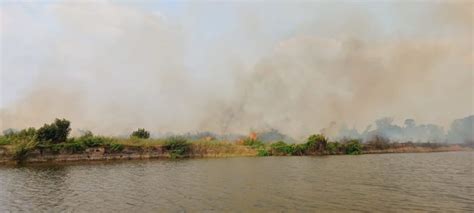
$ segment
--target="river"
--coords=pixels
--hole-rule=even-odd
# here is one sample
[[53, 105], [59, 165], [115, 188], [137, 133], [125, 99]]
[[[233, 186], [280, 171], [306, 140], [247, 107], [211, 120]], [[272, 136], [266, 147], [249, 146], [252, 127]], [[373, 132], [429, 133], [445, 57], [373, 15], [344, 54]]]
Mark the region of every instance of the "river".
[[393, 154], [378, 154], [354, 156], [286, 157], [255, 157], [202, 159], [125, 161], [64, 164], [43, 164], [23, 166], [0, 166], [0, 212], [10, 211], [59, 212], [63, 211], [90, 212], [188, 212], [202, 211], [227, 212], [272, 212], [361, 211], [398, 212], [414, 211], [463, 212], [474, 212], [474, 199], [473, 152], [447, 152], [443, 153]]

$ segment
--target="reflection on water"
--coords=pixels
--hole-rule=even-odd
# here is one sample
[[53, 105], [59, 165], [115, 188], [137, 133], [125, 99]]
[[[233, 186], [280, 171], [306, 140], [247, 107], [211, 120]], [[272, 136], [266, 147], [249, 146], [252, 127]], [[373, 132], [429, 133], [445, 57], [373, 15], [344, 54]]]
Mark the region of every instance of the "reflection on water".
[[168, 211], [273, 211], [360, 211], [474, 211], [473, 152], [453, 152], [449, 153], [393, 154], [350, 156], [303, 157], [230, 158], [214, 159], [197, 159], [173, 161], [158, 160], [84, 164], [80, 165], [39, 165], [23, 167], [0, 167], [0, 212], [9, 211], [92, 211], [96, 212], [113, 211], [128, 212], [132, 211], [145, 212]]

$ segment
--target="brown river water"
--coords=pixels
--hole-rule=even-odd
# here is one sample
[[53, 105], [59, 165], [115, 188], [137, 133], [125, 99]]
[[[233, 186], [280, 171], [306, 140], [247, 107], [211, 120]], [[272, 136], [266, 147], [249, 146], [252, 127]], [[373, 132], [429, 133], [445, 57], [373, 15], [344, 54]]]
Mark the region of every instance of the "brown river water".
[[354, 156], [284, 157], [255, 157], [204, 159], [124, 161], [65, 164], [46, 164], [22, 166], [0, 166], [0, 212], [17, 211], [38, 212], [209, 212], [338, 212], [344, 211], [383, 212], [431, 211], [440, 212], [474, 212], [474, 185], [473, 166], [474, 152], [446, 152], [444, 153], [392, 154], [378, 154]]

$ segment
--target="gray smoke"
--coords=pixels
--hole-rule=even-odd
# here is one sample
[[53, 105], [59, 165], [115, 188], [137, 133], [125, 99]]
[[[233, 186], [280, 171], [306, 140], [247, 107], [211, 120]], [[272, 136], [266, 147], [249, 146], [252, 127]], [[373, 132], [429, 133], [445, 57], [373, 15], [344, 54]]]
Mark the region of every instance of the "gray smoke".
[[[472, 2], [408, 4], [410, 3], [336, 4], [312, 2], [281, 2], [273, 4], [259, 2], [201, 3], [187, 3], [184, 16], [169, 16], [146, 9], [147, 3], [139, 6], [133, 3], [94, 2], [74, 1], [46, 5], [13, 3], [2, 4], [1, 91], [2, 97], [16, 97], [0, 108], [0, 129], [39, 126], [57, 117], [70, 119], [74, 129], [88, 129], [100, 134], [123, 135], [141, 126], [155, 133], [173, 132], [177, 133], [211, 131], [220, 134], [246, 134], [252, 130], [276, 129], [298, 139], [317, 132], [333, 121], [354, 126], [348, 132], [363, 134], [364, 125], [379, 117], [412, 118], [423, 123], [436, 123], [441, 126], [409, 124], [398, 128], [389, 120], [381, 120], [376, 126], [391, 137], [400, 137], [401, 131], [415, 141], [446, 134], [441, 127], [448, 127], [452, 119], [473, 114], [473, 81]], [[388, 8], [391, 14], [381, 15], [371, 7]], [[232, 17], [220, 22], [208, 22], [228, 14]], [[464, 131], [455, 126], [451, 135]], [[338, 130], [340, 126], [336, 125], [329, 132]], [[30, 11], [41, 11], [32, 16]]]
[[400, 126], [393, 123], [393, 119], [388, 117], [379, 119], [375, 121], [375, 129], [370, 125], [362, 133], [353, 128], [349, 128], [345, 125], [342, 125], [338, 130], [334, 123], [329, 127], [322, 130], [330, 134], [331, 128], [333, 135], [329, 135], [331, 139], [338, 140], [346, 138], [360, 139], [367, 142], [377, 136], [389, 139], [390, 141], [403, 142], [424, 142], [447, 143], [453, 143], [460, 144], [465, 143], [472, 144], [474, 141], [474, 131], [473, 127], [474, 121], [474, 115], [473, 115], [460, 119], [454, 120], [447, 131], [441, 126], [433, 124], [416, 124], [415, 119], [407, 119], [404, 121], [404, 125]]

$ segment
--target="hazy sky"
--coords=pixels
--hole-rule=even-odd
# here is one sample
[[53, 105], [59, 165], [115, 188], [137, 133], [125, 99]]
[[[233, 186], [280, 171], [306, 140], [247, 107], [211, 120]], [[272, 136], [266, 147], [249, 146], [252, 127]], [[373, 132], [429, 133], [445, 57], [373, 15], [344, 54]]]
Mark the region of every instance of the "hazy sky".
[[406, 118], [413, 118], [419, 121], [447, 125], [454, 119], [473, 114], [473, 3], [468, 1], [313, 1], [1, 1], [1, 96], [0, 100], [1, 128], [36, 126], [59, 117], [70, 118], [75, 128], [86, 128], [106, 134], [117, 134], [139, 127], [145, 127], [157, 132], [173, 131], [180, 132], [203, 130], [222, 132], [245, 132], [251, 129], [276, 128], [293, 135], [302, 135], [319, 130], [334, 121], [362, 128], [379, 117], [390, 116], [399, 122]]

